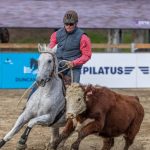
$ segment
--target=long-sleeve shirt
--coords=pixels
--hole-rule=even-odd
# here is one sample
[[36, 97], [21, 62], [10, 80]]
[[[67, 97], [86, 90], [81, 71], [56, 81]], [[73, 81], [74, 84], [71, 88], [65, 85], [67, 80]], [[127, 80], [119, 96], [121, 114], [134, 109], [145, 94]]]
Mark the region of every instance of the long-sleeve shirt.
[[[83, 34], [81, 37], [80, 44], [81, 56], [78, 58], [72, 61], [73, 65], [76, 66], [84, 64], [91, 58], [92, 52], [91, 48], [91, 44], [90, 40], [87, 35]], [[57, 32], [55, 32], [51, 35], [50, 40], [50, 45], [49, 43], [50, 48], [52, 48], [57, 44], [57, 40], [56, 36]]]

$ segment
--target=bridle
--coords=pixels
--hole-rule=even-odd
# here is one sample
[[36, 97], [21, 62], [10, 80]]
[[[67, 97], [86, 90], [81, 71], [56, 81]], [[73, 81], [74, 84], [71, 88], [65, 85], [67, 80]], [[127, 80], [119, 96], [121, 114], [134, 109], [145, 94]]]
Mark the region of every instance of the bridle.
[[47, 52], [43, 51], [45, 52], [40, 52], [42, 53], [46, 53], [51, 55], [53, 59], [53, 68], [50, 74], [49, 73], [49, 77], [41, 83], [38, 83], [36, 82], [37, 85], [40, 86], [44, 87], [46, 83], [50, 81], [52, 77], [54, 77], [56, 74], [56, 62], [55, 55], [53, 53], [49, 52], [45, 51]]

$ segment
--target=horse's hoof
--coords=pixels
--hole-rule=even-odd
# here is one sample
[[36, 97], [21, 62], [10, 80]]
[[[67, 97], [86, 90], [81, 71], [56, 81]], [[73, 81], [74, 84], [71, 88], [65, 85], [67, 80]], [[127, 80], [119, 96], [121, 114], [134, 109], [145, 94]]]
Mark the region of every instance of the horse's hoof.
[[19, 141], [16, 147], [16, 150], [25, 150], [27, 148], [27, 144], [20, 144]]
[[7, 142], [3, 140], [3, 139], [1, 140], [0, 141], [0, 148]]
[[46, 143], [46, 147], [45, 150], [56, 150], [52, 145], [52, 143], [48, 143], [47, 145]]

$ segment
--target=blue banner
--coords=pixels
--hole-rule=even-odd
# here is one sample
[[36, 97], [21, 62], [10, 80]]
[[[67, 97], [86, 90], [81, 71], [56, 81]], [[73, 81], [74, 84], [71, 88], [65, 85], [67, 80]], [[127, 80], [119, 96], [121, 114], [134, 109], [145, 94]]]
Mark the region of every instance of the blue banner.
[[1, 53], [0, 56], [0, 88], [27, 88], [34, 82], [36, 77], [38, 64], [37, 65], [37, 60], [39, 56], [39, 53]]

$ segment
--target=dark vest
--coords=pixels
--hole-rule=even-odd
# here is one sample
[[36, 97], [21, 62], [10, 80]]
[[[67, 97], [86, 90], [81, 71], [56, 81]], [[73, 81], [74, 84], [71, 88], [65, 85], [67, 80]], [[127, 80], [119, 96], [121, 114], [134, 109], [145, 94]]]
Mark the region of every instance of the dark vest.
[[56, 57], [57, 55], [58, 60], [67, 60], [71, 61], [75, 59], [80, 57], [81, 56], [80, 45], [80, 40], [83, 33], [84, 35], [84, 33], [81, 29], [77, 28], [75, 28], [75, 30], [73, 32], [69, 33], [66, 32], [65, 28], [62, 28], [58, 30], [56, 34], [57, 42], [58, 43], [57, 48]]

